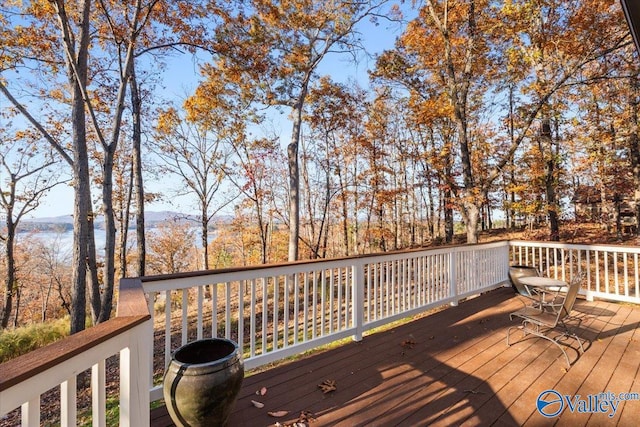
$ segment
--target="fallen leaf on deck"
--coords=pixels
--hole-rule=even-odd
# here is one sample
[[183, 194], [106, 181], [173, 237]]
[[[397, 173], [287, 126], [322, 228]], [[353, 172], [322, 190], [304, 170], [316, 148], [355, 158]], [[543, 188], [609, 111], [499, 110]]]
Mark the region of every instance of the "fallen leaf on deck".
[[413, 348], [416, 344], [416, 342], [412, 340], [404, 340], [401, 344], [402, 347], [406, 348], [413, 349]]
[[257, 408], [263, 408], [264, 406], [264, 404], [260, 402], [253, 400], [251, 400], [251, 403]]
[[262, 396], [266, 395], [267, 391], [267, 389], [266, 387], [262, 387], [260, 390], [256, 391], [256, 393], [254, 394]]
[[326, 380], [317, 386], [322, 389], [323, 393], [325, 393], [325, 394], [329, 392], [334, 391], [338, 388], [336, 388], [335, 380]]
[[276, 423], [275, 425], [279, 427], [309, 427], [311, 423], [316, 421], [314, 414], [309, 411], [301, 411], [300, 416], [296, 419], [291, 421], [284, 424]]
[[309, 411], [301, 411], [299, 419], [296, 421], [303, 423], [311, 422], [316, 420], [314, 414]]
[[282, 411], [268, 412], [269, 417], [270, 416], [275, 417], [282, 417], [286, 416], [289, 412], [290, 411], [280, 410]]

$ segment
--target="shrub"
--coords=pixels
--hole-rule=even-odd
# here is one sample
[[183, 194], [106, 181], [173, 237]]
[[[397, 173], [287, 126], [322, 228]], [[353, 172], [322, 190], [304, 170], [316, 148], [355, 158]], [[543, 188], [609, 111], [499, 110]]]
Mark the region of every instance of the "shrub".
[[24, 354], [68, 336], [69, 332], [69, 317], [44, 323], [35, 324], [18, 328], [17, 329], [0, 331], [0, 363], [1, 363]]

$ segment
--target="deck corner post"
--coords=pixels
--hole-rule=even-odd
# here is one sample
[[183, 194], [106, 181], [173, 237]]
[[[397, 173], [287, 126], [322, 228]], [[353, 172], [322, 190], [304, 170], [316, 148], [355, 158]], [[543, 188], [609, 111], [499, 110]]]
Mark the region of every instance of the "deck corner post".
[[365, 301], [364, 264], [361, 262], [356, 262], [352, 267], [352, 279], [353, 299], [352, 322], [356, 333], [352, 337], [354, 341], [361, 341], [363, 337], [364, 325], [364, 305]]
[[120, 351], [120, 427], [150, 427], [150, 393], [151, 383], [148, 373], [148, 367], [153, 362], [148, 350], [153, 344], [153, 322], [149, 319], [136, 327], [129, 346]]

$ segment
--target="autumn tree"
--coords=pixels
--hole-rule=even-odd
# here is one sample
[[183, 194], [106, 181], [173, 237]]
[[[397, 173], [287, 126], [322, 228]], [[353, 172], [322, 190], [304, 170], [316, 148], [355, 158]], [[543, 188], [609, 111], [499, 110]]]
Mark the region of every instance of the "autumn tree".
[[177, 218], [164, 222], [151, 231], [152, 238], [149, 245], [149, 269], [151, 274], [168, 274], [186, 271], [195, 269], [197, 262], [197, 250], [195, 246], [195, 235], [194, 231], [188, 222]]
[[306, 0], [287, 2], [256, 0], [246, 2], [233, 13], [226, 17], [225, 25], [218, 30], [217, 50], [221, 55], [215, 66], [205, 68], [205, 76], [212, 76], [222, 73], [238, 85], [247, 99], [268, 106], [273, 106], [290, 109], [292, 124], [291, 137], [287, 147], [287, 159], [289, 170], [289, 260], [298, 259], [298, 242], [300, 231], [300, 175], [298, 154], [302, 124], [302, 117], [310, 85], [316, 77], [318, 67], [329, 54], [353, 52], [361, 48], [356, 25], [364, 19], [372, 16], [379, 11], [385, 0], [347, 2], [332, 0], [328, 1]]
[[[467, 242], [477, 242], [479, 214], [494, 183], [524, 141], [534, 137], [541, 126], [533, 126], [550, 118], [550, 102], [561, 90], [577, 83], [587, 65], [624, 44], [626, 35], [620, 31], [619, 9], [610, 1], [576, 2], [506, 2], [497, 8], [488, 1], [428, 1], [420, 10], [418, 18], [411, 22], [396, 44], [396, 51], [389, 51], [380, 57], [377, 74], [402, 83], [419, 102], [415, 104], [417, 108], [430, 103], [443, 111], [456, 126], [455, 164], [461, 180], [449, 179], [459, 201], [459, 208], [466, 225]], [[516, 91], [514, 114], [506, 114], [513, 119], [511, 137], [496, 132], [499, 122], [482, 124], [483, 118], [492, 107], [488, 102], [492, 96], [498, 98], [508, 91]], [[548, 164], [550, 184], [558, 165]], [[482, 125], [495, 135], [489, 139], [481, 133]], [[432, 103], [440, 94], [446, 94], [445, 99]], [[552, 193], [548, 193], [550, 206], [554, 204]], [[541, 33], [539, 22], [543, 22]]]
[[640, 72], [634, 72], [628, 79], [628, 85], [630, 89], [627, 102], [630, 127], [628, 130], [627, 136], [631, 165], [633, 188], [633, 199], [635, 206], [634, 212], [636, 228], [636, 235], [640, 235], [640, 107]]
[[226, 142], [226, 138], [234, 138], [234, 127], [229, 126], [225, 116], [221, 115], [200, 120], [195, 114], [188, 117], [181, 117], [176, 109], [170, 108], [160, 113], [156, 130], [156, 153], [162, 160], [161, 169], [178, 177], [183, 185], [177, 192], [181, 195], [192, 194], [196, 196], [200, 213], [199, 218], [203, 252], [203, 269], [209, 269], [208, 243], [209, 227], [213, 217], [236, 197], [234, 193], [225, 192], [223, 187], [224, 167], [229, 156], [229, 148]]
[[[33, 233], [22, 230], [14, 252], [16, 263], [14, 297], [15, 302], [12, 315], [13, 320], [10, 325], [17, 327], [53, 319], [58, 319], [70, 314], [70, 263], [71, 255], [69, 242], [61, 238], [62, 234], [56, 230], [44, 233]], [[0, 263], [0, 276], [4, 276], [3, 267]]]
[[[112, 207], [112, 163], [119, 141], [126, 91], [139, 30], [153, 9], [153, 3], [149, 5], [135, 1], [115, 7], [115, 3], [100, 2], [98, 6], [89, 0], [73, 5], [61, 1], [43, 2], [32, 2], [27, 5], [3, 7], [3, 12], [11, 23], [6, 32], [7, 47], [4, 51], [2, 70], [4, 79], [10, 74], [10, 79], [0, 81], [0, 90], [33, 127], [40, 133], [72, 168], [74, 188], [74, 240], [72, 333], [84, 329], [88, 264], [92, 279], [89, 286], [91, 307], [94, 321], [102, 321], [110, 317], [114, 282], [114, 261], [115, 229]], [[89, 141], [95, 141], [103, 149], [102, 166], [102, 201], [107, 237], [105, 252], [104, 293], [100, 293], [96, 268], [92, 221], [93, 215], [89, 166]], [[19, 89], [39, 84], [43, 93], [57, 109], [55, 119], [70, 123], [71, 149], [60, 139], [58, 130], [46, 123], [37, 103], [26, 104], [24, 94]], [[126, 13], [128, 25], [125, 33], [116, 38], [123, 50], [113, 48], [123, 56], [109, 56], [109, 49], [104, 47], [108, 40], [104, 35], [114, 29], [110, 13]], [[36, 69], [47, 76], [44, 84], [28, 73], [23, 77], [13, 71], [27, 68]], [[116, 64], [115, 83], [107, 77], [109, 59]], [[111, 123], [111, 129], [107, 132], [105, 123]], [[103, 108], [111, 103], [111, 109]]]
[[284, 163], [284, 158], [276, 144], [276, 139], [260, 138], [254, 139], [247, 137], [232, 141], [232, 154], [230, 160], [224, 167], [226, 177], [238, 190], [243, 201], [237, 205], [236, 214], [240, 214], [245, 205], [254, 213], [247, 218], [241, 214], [241, 218], [250, 219], [251, 228], [256, 229], [260, 244], [260, 262], [265, 264], [270, 260], [269, 247], [270, 233], [274, 226], [276, 208], [274, 204], [274, 196], [280, 184], [281, 173], [277, 168]]
[[70, 265], [71, 259], [70, 248], [62, 240], [60, 232], [50, 241], [44, 241], [40, 239], [35, 239], [30, 248], [34, 258], [34, 269], [38, 286], [33, 286], [40, 290], [42, 302], [42, 314], [41, 321], [45, 321], [49, 317], [54, 318], [71, 314], [70, 275]]
[[[619, 3], [611, 0], [595, 0], [575, 2], [547, 1], [541, 2], [524, 0], [507, 4], [501, 9], [505, 19], [502, 27], [508, 40], [509, 49], [505, 64], [510, 74], [509, 81], [514, 81], [521, 95], [519, 109], [520, 117], [516, 122], [518, 133], [515, 143], [531, 137], [536, 142], [545, 183], [545, 207], [550, 226], [550, 239], [558, 239], [559, 190], [561, 167], [559, 160], [567, 145], [562, 139], [559, 126], [564, 110], [569, 108], [563, 101], [571, 91], [576, 91], [584, 97], [590, 98], [589, 89], [585, 82], [607, 79], [607, 71], [600, 64], [608, 62], [608, 57], [631, 42], [622, 15]], [[533, 132], [528, 132], [535, 119], [538, 123]]]
[[1, 261], [4, 265], [3, 298], [0, 314], [0, 328], [7, 328], [12, 311], [13, 299], [19, 286], [17, 273], [18, 267], [16, 257], [17, 233], [21, 221], [30, 213], [39, 207], [43, 199], [50, 190], [62, 182], [59, 166], [50, 151], [40, 149], [41, 141], [34, 140], [28, 143], [34, 135], [20, 132], [10, 138], [8, 130], [2, 129], [0, 152], [0, 216], [4, 223], [0, 231], [0, 241], [3, 247], [3, 257]]
[[[8, 70], [12, 72], [25, 66], [34, 58], [45, 59], [44, 55], [51, 54], [42, 64], [50, 67], [51, 77], [49, 81], [50, 97], [64, 102], [59, 89], [51, 84], [60, 73], [61, 81], [66, 77], [66, 96], [69, 101], [68, 120], [70, 124], [71, 144], [71, 155], [65, 149], [65, 145], [41, 124], [42, 120], [31, 113], [35, 108], [29, 108], [12, 94], [20, 88], [0, 80], [0, 89], [7, 98], [42, 135], [72, 168], [74, 187], [74, 202], [73, 307], [71, 319], [71, 331], [76, 332], [85, 328], [87, 260], [89, 256], [89, 224], [91, 199], [88, 161], [86, 114], [84, 99], [88, 81], [88, 63], [89, 55], [91, 2], [87, 1], [68, 11], [63, 2], [33, 3], [23, 8], [3, 8], [5, 16], [12, 20], [5, 38], [8, 42], [2, 68], [5, 79]], [[29, 86], [30, 82], [22, 86]]]
[[[340, 248], [332, 255], [349, 255], [358, 252], [358, 245], [362, 243], [358, 236], [359, 224], [358, 205], [360, 198], [359, 178], [364, 168], [364, 163], [362, 145], [365, 138], [366, 119], [369, 102], [367, 91], [354, 82], [339, 83], [326, 76], [319, 79], [310, 89], [304, 120], [308, 125], [307, 143], [310, 156], [305, 160], [311, 161], [313, 165], [305, 165], [307, 169], [316, 168], [317, 180], [306, 200], [310, 236], [304, 242], [315, 256], [320, 255], [320, 247], [326, 248], [329, 234], [340, 241]], [[311, 226], [321, 218], [317, 233]], [[338, 228], [340, 237], [332, 231], [333, 226]], [[307, 187], [311, 187], [309, 179], [307, 179]], [[311, 212], [321, 212], [320, 216]], [[310, 194], [316, 192], [315, 198]], [[312, 206], [315, 199], [316, 207]]]
[[150, 75], [161, 74], [164, 58], [177, 54], [184, 56], [189, 54], [196, 58], [196, 53], [212, 54], [209, 42], [220, 14], [217, 10], [226, 7], [233, 7], [234, 3], [220, 4], [206, 0], [200, 1], [189, 0], [167, 1], [154, 0], [148, 4], [154, 8], [153, 22], [141, 28], [140, 39], [129, 78], [131, 116], [131, 196], [135, 210], [137, 261], [135, 271], [138, 276], [145, 275], [146, 246], [144, 204], [156, 198], [156, 194], [146, 194], [143, 176], [143, 138], [144, 120], [151, 110], [149, 103], [150, 93], [157, 87], [157, 83], [149, 79]]
[[[113, 208], [113, 164], [123, 133], [122, 128], [128, 88], [132, 85], [132, 98], [135, 175], [138, 216], [138, 243], [144, 245], [143, 201], [140, 146], [142, 99], [140, 81], [134, 73], [136, 60], [152, 50], [157, 54], [179, 45], [193, 47], [206, 33], [201, 25], [189, 26], [190, 20], [206, 16], [201, 3], [134, 0], [123, 2], [87, 0], [76, 4], [60, 1], [38, 1], [19, 6], [9, 2], [2, 5], [2, 17], [9, 25], [3, 27], [3, 39], [7, 41], [2, 52], [0, 90], [34, 127], [40, 132], [71, 167], [74, 175], [74, 232], [76, 236], [74, 260], [74, 306], [71, 329], [75, 332], [84, 328], [87, 276], [91, 277], [89, 285], [91, 311], [95, 322], [103, 321], [111, 315], [115, 272], [116, 229]], [[101, 190], [101, 209], [105, 219], [106, 236], [105, 259], [102, 275], [98, 275], [92, 223], [95, 213], [92, 204], [90, 172], [93, 160], [99, 163], [100, 176], [96, 178]], [[65, 144], [60, 129], [70, 133], [72, 144]], [[29, 99], [32, 92], [49, 101], [43, 105], [39, 100]], [[104, 280], [104, 292], [100, 292], [100, 280]], [[139, 248], [140, 257], [144, 258], [144, 248]]]
[[[572, 104], [578, 106], [578, 118], [580, 125], [575, 127], [571, 134], [575, 142], [572, 148], [576, 173], [573, 181], [581, 190], [583, 195], [590, 188], [597, 190], [600, 203], [601, 214], [597, 221], [610, 232], [615, 227], [616, 233], [622, 234], [622, 214], [638, 224], [637, 212], [632, 206], [638, 206], [638, 158], [638, 99], [638, 68], [633, 45], [629, 45], [591, 64], [584, 74], [583, 91], [574, 90], [569, 94]], [[625, 204], [632, 201], [631, 207]]]

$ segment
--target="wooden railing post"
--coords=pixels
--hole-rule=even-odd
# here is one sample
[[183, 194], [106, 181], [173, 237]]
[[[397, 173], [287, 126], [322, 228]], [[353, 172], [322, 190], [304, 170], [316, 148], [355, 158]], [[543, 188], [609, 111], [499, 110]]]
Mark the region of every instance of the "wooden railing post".
[[74, 427], [77, 423], [77, 376], [72, 376], [66, 381], [62, 383], [60, 387], [61, 399], [61, 427]]
[[[135, 427], [139, 426], [146, 427], [150, 425], [150, 391], [152, 380], [148, 374], [149, 366], [153, 366], [153, 354], [149, 350], [153, 345], [153, 322], [150, 314], [145, 320], [137, 325], [132, 329], [127, 347], [120, 350], [120, 409], [119, 418], [121, 427]], [[149, 310], [142, 285], [139, 279], [121, 279], [119, 294], [119, 302], [127, 300], [127, 304], [118, 304], [117, 316], [123, 318], [141, 313], [148, 313]]]
[[23, 404], [21, 408], [21, 414], [22, 426], [31, 426], [38, 427], [40, 424], [40, 400], [39, 396]]
[[361, 341], [363, 337], [364, 325], [364, 313], [365, 293], [364, 264], [362, 261], [356, 260], [355, 264], [352, 267], [352, 281], [353, 297], [352, 304], [353, 308], [352, 313], [352, 320], [355, 331], [353, 338], [354, 341]]
[[106, 364], [105, 360], [102, 360], [92, 366], [91, 383], [91, 389], [93, 397], [92, 400], [92, 409], [93, 427], [106, 427]]
[[449, 277], [450, 297], [453, 298], [450, 304], [452, 306], [458, 306], [457, 291], [457, 284], [456, 261], [456, 252], [452, 250], [449, 254]]
[[120, 427], [148, 427], [150, 423], [149, 411], [150, 403], [150, 380], [147, 374], [149, 365], [153, 362], [147, 349], [153, 345], [153, 331], [152, 324], [149, 320], [137, 326], [128, 347], [120, 350]]

